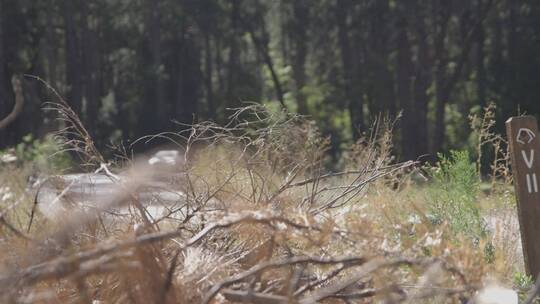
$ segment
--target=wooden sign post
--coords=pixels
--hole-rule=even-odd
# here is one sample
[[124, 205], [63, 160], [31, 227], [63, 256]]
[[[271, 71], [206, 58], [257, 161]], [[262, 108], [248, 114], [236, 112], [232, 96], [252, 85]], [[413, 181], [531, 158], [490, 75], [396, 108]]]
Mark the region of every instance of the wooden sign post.
[[525, 264], [527, 273], [535, 278], [540, 274], [540, 165], [540, 138], [538, 135], [538, 127], [536, 119], [531, 116], [524, 116], [520, 117], [512, 117], [506, 123], [507, 133], [511, 156], [514, 184], [517, 201], [518, 213]]

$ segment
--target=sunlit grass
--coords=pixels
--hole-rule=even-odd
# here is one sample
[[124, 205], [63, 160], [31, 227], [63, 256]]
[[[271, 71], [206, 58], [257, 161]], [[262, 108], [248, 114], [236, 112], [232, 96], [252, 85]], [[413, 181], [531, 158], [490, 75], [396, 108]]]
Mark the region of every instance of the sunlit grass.
[[[105, 213], [81, 213], [76, 210], [53, 220], [37, 212], [32, 216], [35, 194], [40, 185], [29, 186], [30, 177], [37, 174], [30, 162], [3, 165], [0, 169], [2, 215], [5, 220], [2, 226], [0, 281], [4, 282], [3, 299], [9, 302], [29, 299], [33, 302], [98, 301], [111, 302], [158, 303], [249, 301], [249, 292], [261, 301], [269, 297], [283, 301], [317, 302], [322, 300], [339, 303], [343, 297], [365, 301], [393, 300], [420, 303], [456, 303], [459, 297], [471, 298], [485, 283], [495, 281], [511, 287], [523, 270], [521, 253], [516, 246], [519, 236], [511, 193], [506, 186], [476, 193], [463, 193], [459, 183], [470, 183], [469, 179], [446, 180], [447, 175], [428, 176], [413, 163], [396, 164], [391, 155], [391, 130], [378, 126], [378, 135], [352, 147], [343, 162], [344, 172], [330, 172], [324, 169], [326, 143], [305, 121], [281, 116], [276, 118], [267, 113], [259, 113], [256, 121], [266, 120], [265, 125], [252, 129], [245, 122], [225, 128], [207, 124], [196, 125], [184, 139], [186, 156], [168, 185], [172, 189], [180, 189], [185, 195], [180, 208], [156, 223], [149, 222], [136, 206], [137, 189], [145, 188], [159, 172], [134, 163], [130, 176], [120, 166], [112, 171], [140, 179], [133, 187], [119, 183], [117, 194], [130, 213], [117, 219]], [[464, 176], [470, 173], [467, 158], [450, 160], [442, 168]], [[481, 228], [466, 224], [470, 217], [493, 225]], [[463, 203], [469, 206], [456, 212], [452, 208]], [[450, 184], [456, 187], [447, 192], [442, 188]]]

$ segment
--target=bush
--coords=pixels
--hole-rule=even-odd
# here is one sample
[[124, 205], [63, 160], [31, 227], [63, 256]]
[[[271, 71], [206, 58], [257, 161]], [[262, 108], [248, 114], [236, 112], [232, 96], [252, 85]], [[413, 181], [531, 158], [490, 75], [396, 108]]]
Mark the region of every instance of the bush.
[[41, 139], [35, 139], [30, 134], [23, 137], [21, 142], [14, 147], [13, 152], [14, 155], [20, 164], [31, 163], [37, 168], [42, 171], [51, 172], [63, 171], [71, 167], [72, 163], [70, 156], [66, 152], [62, 150], [62, 146], [51, 134]]
[[485, 233], [484, 224], [480, 214], [480, 210], [476, 200], [480, 190], [479, 176], [474, 164], [470, 160], [468, 151], [451, 151], [450, 157], [446, 157], [439, 153], [439, 161], [435, 167], [430, 168], [431, 175], [433, 180], [431, 188], [428, 190], [429, 202], [429, 210], [432, 221], [436, 224], [447, 222], [453, 231], [473, 237], [477, 239]]

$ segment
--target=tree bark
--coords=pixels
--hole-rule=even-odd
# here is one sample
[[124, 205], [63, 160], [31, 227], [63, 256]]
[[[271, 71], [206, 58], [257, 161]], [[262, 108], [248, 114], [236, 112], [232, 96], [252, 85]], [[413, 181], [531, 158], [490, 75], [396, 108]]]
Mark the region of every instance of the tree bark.
[[167, 106], [164, 102], [164, 90], [162, 78], [161, 40], [160, 27], [160, 18], [159, 1], [149, 0], [145, 0], [145, 15], [144, 24], [145, 28], [143, 44], [143, 51], [142, 61], [144, 76], [144, 100], [141, 108], [139, 130], [138, 135], [140, 136], [163, 131], [169, 120], [167, 116], [168, 110]]
[[295, 95], [298, 108], [298, 113], [304, 115], [308, 114], [308, 111], [306, 102], [306, 98], [302, 90], [306, 84], [306, 77], [305, 66], [307, 54], [307, 28], [309, 25], [309, 4], [305, 1], [294, 1], [293, 4], [292, 33], [292, 37], [291, 41], [294, 46], [294, 52], [292, 66], [295, 83]]
[[[7, 91], [7, 80], [6, 82], [7, 69], [4, 51], [4, 33], [3, 29], [4, 23], [4, 13], [2, 0], [0, 0], [0, 117], [5, 117], [8, 113], [9, 105], [8, 98], [9, 100], [9, 95]], [[7, 139], [6, 132], [0, 132], [0, 148], [4, 147], [7, 143]]]
[[[476, 75], [477, 93], [478, 103], [482, 108], [486, 106], [486, 80], [485, 57], [485, 32], [484, 28], [481, 23], [477, 31], [476, 40]], [[482, 13], [483, 0], [477, 0], [477, 14], [481, 15]]]
[[372, 102], [370, 106], [370, 113], [372, 116], [380, 114], [387, 114], [392, 117], [395, 117], [397, 113], [395, 100], [394, 81], [393, 75], [389, 69], [390, 52], [388, 44], [390, 34], [387, 28], [391, 21], [387, 18], [389, 10], [389, 6], [388, 1], [374, 1], [372, 11], [376, 18], [372, 18], [371, 30], [370, 34], [371, 38], [370, 59], [372, 66], [373, 79], [371, 83]]
[[452, 8], [452, 1], [441, 1], [445, 4], [439, 8], [440, 20], [440, 29], [436, 38], [436, 57], [438, 61], [436, 69], [436, 102], [435, 129], [433, 141], [433, 146], [431, 152], [433, 156], [438, 152], [442, 150], [445, 139], [445, 109], [446, 105], [449, 101], [452, 92], [459, 79], [461, 72], [466, 64], [473, 44], [473, 40], [482, 26], [482, 24], [494, 2], [493, 0], [488, 0], [485, 5], [478, 9], [469, 28], [461, 31], [462, 37], [460, 44], [460, 51], [458, 55], [454, 60], [455, 66], [452, 72], [447, 71], [449, 60], [445, 42], [447, 33], [447, 28], [450, 15]]
[[47, 6], [46, 13], [46, 23], [47, 27], [45, 31], [46, 31], [47, 43], [45, 43], [45, 50], [47, 61], [47, 78], [49, 83], [54, 87], [58, 87], [57, 71], [58, 59], [55, 47], [57, 47], [57, 37], [55, 34], [55, 26], [54, 22], [56, 5], [52, 4]]
[[404, 159], [409, 160], [418, 158], [417, 146], [410, 144], [414, 142], [417, 135], [414, 121], [417, 118], [412, 99], [412, 77], [413, 69], [411, 48], [408, 31], [408, 22], [404, 13], [402, 18], [398, 24], [397, 59], [397, 95], [400, 109], [402, 110], [402, 130], [401, 145]]
[[200, 83], [202, 83], [202, 77], [200, 67], [200, 49], [198, 44], [193, 37], [190, 37], [187, 31], [182, 35], [181, 43], [177, 45], [180, 49], [176, 52], [180, 57], [179, 75], [177, 87], [177, 119], [183, 123], [190, 124], [197, 121]]
[[270, 72], [272, 80], [274, 85], [276, 97], [281, 105], [283, 109], [287, 110], [287, 107], [284, 101], [284, 94], [280, 80], [275, 69], [272, 57], [270, 55], [268, 44], [269, 36], [262, 22], [261, 27], [262, 37], [257, 37], [254, 29], [249, 22], [244, 23], [248, 29], [251, 38], [255, 47], [260, 55], [262, 56], [264, 64], [266, 65]]
[[82, 73], [81, 75], [82, 65], [81, 54], [79, 38], [76, 30], [78, 27], [76, 23], [76, 1], [65, 1], [63, 9], [64, 16], [65, 38], [66, 71], [67, 97], [68, 102], [77, 115], [82, 115]]
[[231, 0], [231, 10], [230, 14], [231, 34], [228, 40], [229, 46], [229, 54], [227, 64], [226, 92], [225, 101], [225, 107], [235, 108], [238, 104], [239, 96], [236, 96], [235, 90], [235, 86], [238, 82], [240, 65], [239, 58], [239, 46], [237, 40], [240, 32], [239, 27], [240, 9], [239, 4], [240, 6], [239, 0]]
[[415, 135], [412, 143], [416, 148], [416, 157], [425, 156], [429, 154], [428, 114], [428, 103], [429, 99], [428, 92], [431, 82], [431, 70], [432, 62], [428, 51], [429, 49], [428, 35], [426, 29], [425, 16], [419, 15], [416, 19], [416, 32], [418, 43], [414, 85], [414, 96], [413, 100], [414, 104], [414, 114], [415, 118], [413, 120]]
[[212, 46], [210, 42], [210, 35], [207, 33], [205, 33], [204, 45], [205, 55], [205, 84], [206, 88], [207, 110], [207, 115], [211, 120], [215, 120], [216, 116], [216, 110], [214, 98], [213, 79], [213, 65]]
[[[435, 69], [435, 104], [435, 113], [434, 130], [430, 152], [432, 159], [435, 160], [436, 154], [438, 152], [442, 149], [445, 136], [445, 107], [448, 100], [448, 97], [446, 85], [446, 67], [448, 63], [447, 54], [445, 49], [449, 19], [450, 19], [450, 2], [444, 1], [434, 3], [433, 18], [436, 22], [435, 49], [436, 66]], [[445, 3], [442, 5], [438, 4]]]
[[83, 71], [85, 92], [86, 108], [85, 123], [90, 133], [95, 136], [97, 132], [97, 125], [99, 110], [101, 106], [100, 77], [100, 54], [99, 41], [96, 24], [91, 24], [96, 16], [92, 16], [91, 10], [89, 2], [84, 1], [82, 4], [81, 13], [81, 25], [82, 33], [81, 37], [83, 47], [81, 51], [84, 62], [84, 67]]
[[357, 140], [364, 129], [362, 85], [359, 74], [360, 74], [359, 67], [356, 63], [358, 58], [354, 58], [354, 52], [349, 34], [351, 29], [348, 23], [349, 15], [348, 11], [352, 10], [354, 3], [350, 1], [344, 1], [338, 3], [335, 8], [335, 15], [338, 28], [338, 40], [341, 57], [341, 62], [343, 74], [343, 86], [346, 103], [351, 123], [351, 129], [353, 140]]

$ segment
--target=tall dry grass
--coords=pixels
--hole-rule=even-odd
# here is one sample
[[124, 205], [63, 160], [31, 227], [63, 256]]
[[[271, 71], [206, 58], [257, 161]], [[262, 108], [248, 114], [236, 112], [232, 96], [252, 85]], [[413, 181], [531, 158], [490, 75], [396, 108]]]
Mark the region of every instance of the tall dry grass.
[[[116, 185], [114, 192], [91, 208], [77, 208], [77, 204], [59, 217], [47, 218], [38, 212], [34, 200], [35, 189], [27, 189], [22, 171], [14, 167], [1, 167], [0, 179], [3, 191], [12, 196], [1, 198], [0, 279], [0, 303], [372, 303], [458, 303], [472, 298], [487, 276], [503, 278], [510, 271], [505, 251], [496, 251], [491, 259], [486, 258], [486, 239], [473, 240], [452, 230], [446, 223], [436, 224], [429, 220], [426, 195], [411, 179], [418, 164], [412, 161], [396, 164], [391, 154], [391, 123], [380, 122], [374, 125], [373, 132], [350, 148], [342, 172], [327, 172], [324, 166], [328, 142], [308, 120], [284, 113], [274, 113], [255, 105], [234, 110], [229, 123], [223, 126], [208, 122], [197, 124], [180, 133], [165, 133], [139, 139], [145, 141], [165, 136], [183, 152], [182, 162], [172, 170], [153, 167], [124, 155], [121, 162], [107, 161], [97, 150], [77, 117], [65, 102], [52, 106], [66, 120], [65, 141], [67, 148], [77, 152], [90, 168], [110, 177]], [[181, 194], [175, 202], [159, 202], [160, 195], [145, 199], [141, 193], [160, 193], [161, 190]], [[159, 206], [159, 214], [147, 210]]]

